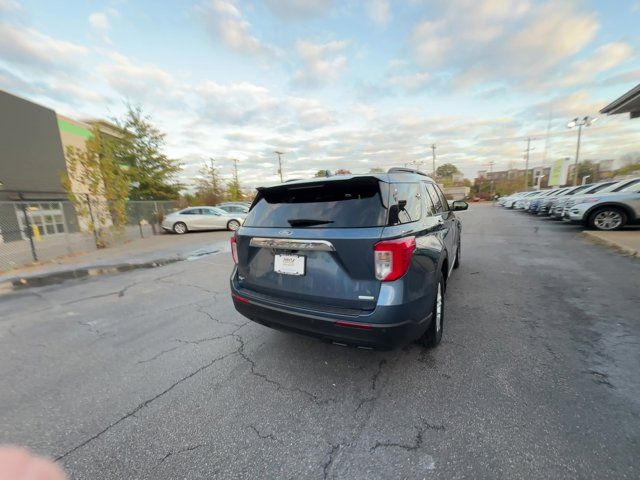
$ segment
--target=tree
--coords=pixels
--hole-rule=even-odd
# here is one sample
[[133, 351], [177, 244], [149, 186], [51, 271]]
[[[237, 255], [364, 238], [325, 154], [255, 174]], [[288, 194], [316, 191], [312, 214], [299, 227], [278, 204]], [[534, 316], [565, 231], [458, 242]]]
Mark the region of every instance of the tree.
[[108, 246], [109, 240], [109, 227], [114, 226], [117, 231], [122, 232], [126, 221], [126, 201], [129, 191], [129, 176], [119, 164], [113, 152], [119, 147], [117, 141], [111, 141], [104, 137], [96, 125], [85, 143], [85, 149], [68, 146], [65, 153], [68, 173], [62, 174], [62, 183], [79, 216], [86, 219], [90, 231], [94, 232], [97, 247], [102, 248]]
[[346, 169], [339, 169], [334, 172], [334, 175], [351, 175], [352, 173], [352, 172]]
[[329, 177], [332, 175], [330, 171], [328, 170], [318, 170], [314, 176], [315, 177]]
[[181, 169], [181, 165], [177, 160], [168, 158], [163, 151], [165, 140], [165, 134], [151, 124], [149, 116], [144, 115], [141, 108], [129, 106], [124, 119], [115, 121], [122, 130], [122, 137], [114, 153], [119, 162], [131, 166], [131, 174], [132, 186], [129, 198], [139, 200], [164, 199], [176, 199], [183, 186], [177, 182], [176, 175]]
[[370, 169], [369, 173], [385, 173], [385, 170], [383, 168], [379, 167], [374, 167]]
[[225, 195], [223, 182], [220, 177], [218, 168], [215, 166], [215, 162], [212, 157], [207, 165], [205, 162], [203, 166], [199, 171], [200, 177], [196, 181], [196, 189], [195, 202], [207, 205], [214, 205], [221, 202], [224, 198]]
[[445, 163], [437, 167], [436, 172], [436, 176], [439, 178], [450, 178], [455, 174], [460, 172], [455, 165], [449, 163]]
[[243, 200], [243, 194], [239, 180], [237, 166], [237, 160], [234, 160], [234, 173], [232, 179], [228, 182], [227, 187], [228, 195], [228, 199], [232, 201], [239, 201]]
[[588, 177], [585, 182], [589, 183], [597, 180], [596, 175], [597, 177], [597, 167], [595, 163], [589, 160], [579, 162], [578, 167], [578, 184], [582, 183], [583, 177]]

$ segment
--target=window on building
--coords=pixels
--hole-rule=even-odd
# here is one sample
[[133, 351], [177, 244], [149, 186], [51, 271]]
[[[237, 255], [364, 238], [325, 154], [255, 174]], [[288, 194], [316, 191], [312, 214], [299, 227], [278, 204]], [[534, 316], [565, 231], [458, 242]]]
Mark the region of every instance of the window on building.
[[[65, 233], [65, 226], [64, 215], [61, 202], [32, 202], [27, 204], [26, 209], [30, 224], [37, 229], [40, 236], [44, 236]], [[23, 238], [27, 239], [25, 232], [25, 226], [24, 215], [21, 205], [16, 205], [15, 208], [18, 221]]]

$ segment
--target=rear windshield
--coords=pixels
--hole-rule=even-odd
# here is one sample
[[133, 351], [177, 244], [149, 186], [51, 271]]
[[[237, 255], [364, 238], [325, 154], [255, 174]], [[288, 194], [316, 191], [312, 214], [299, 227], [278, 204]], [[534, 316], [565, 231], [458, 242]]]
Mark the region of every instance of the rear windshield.
[[285, 186], [263, 190], [244, 222], [245, 226], [253, 227], [318, 228], [347, 228], [384, 226], [387, 221], [387, 210], [383, 204], [378, 180], [356, 181], [355, 180]]

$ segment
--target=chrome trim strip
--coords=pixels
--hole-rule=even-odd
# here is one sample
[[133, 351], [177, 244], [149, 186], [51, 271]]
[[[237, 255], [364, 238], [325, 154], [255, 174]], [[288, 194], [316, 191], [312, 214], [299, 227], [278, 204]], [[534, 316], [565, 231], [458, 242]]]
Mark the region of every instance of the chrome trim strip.
[[335, 251], [335, 248], [331, 242], [324, 240], [310, 240], [290, 239], [255, 237], [250, 239], [250, 246], [255, 247], [260, 247], [287, 250], [298, 250], [321, 251]]

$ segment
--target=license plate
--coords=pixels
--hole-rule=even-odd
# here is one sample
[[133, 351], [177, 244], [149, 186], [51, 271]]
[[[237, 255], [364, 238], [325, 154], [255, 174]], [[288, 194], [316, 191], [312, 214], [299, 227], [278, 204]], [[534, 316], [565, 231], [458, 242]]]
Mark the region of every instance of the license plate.
[[281, 274], [301, 276], [305, 274], [305, 257], [298, 255], [276, 254], [274, 258], [274, 271]]

